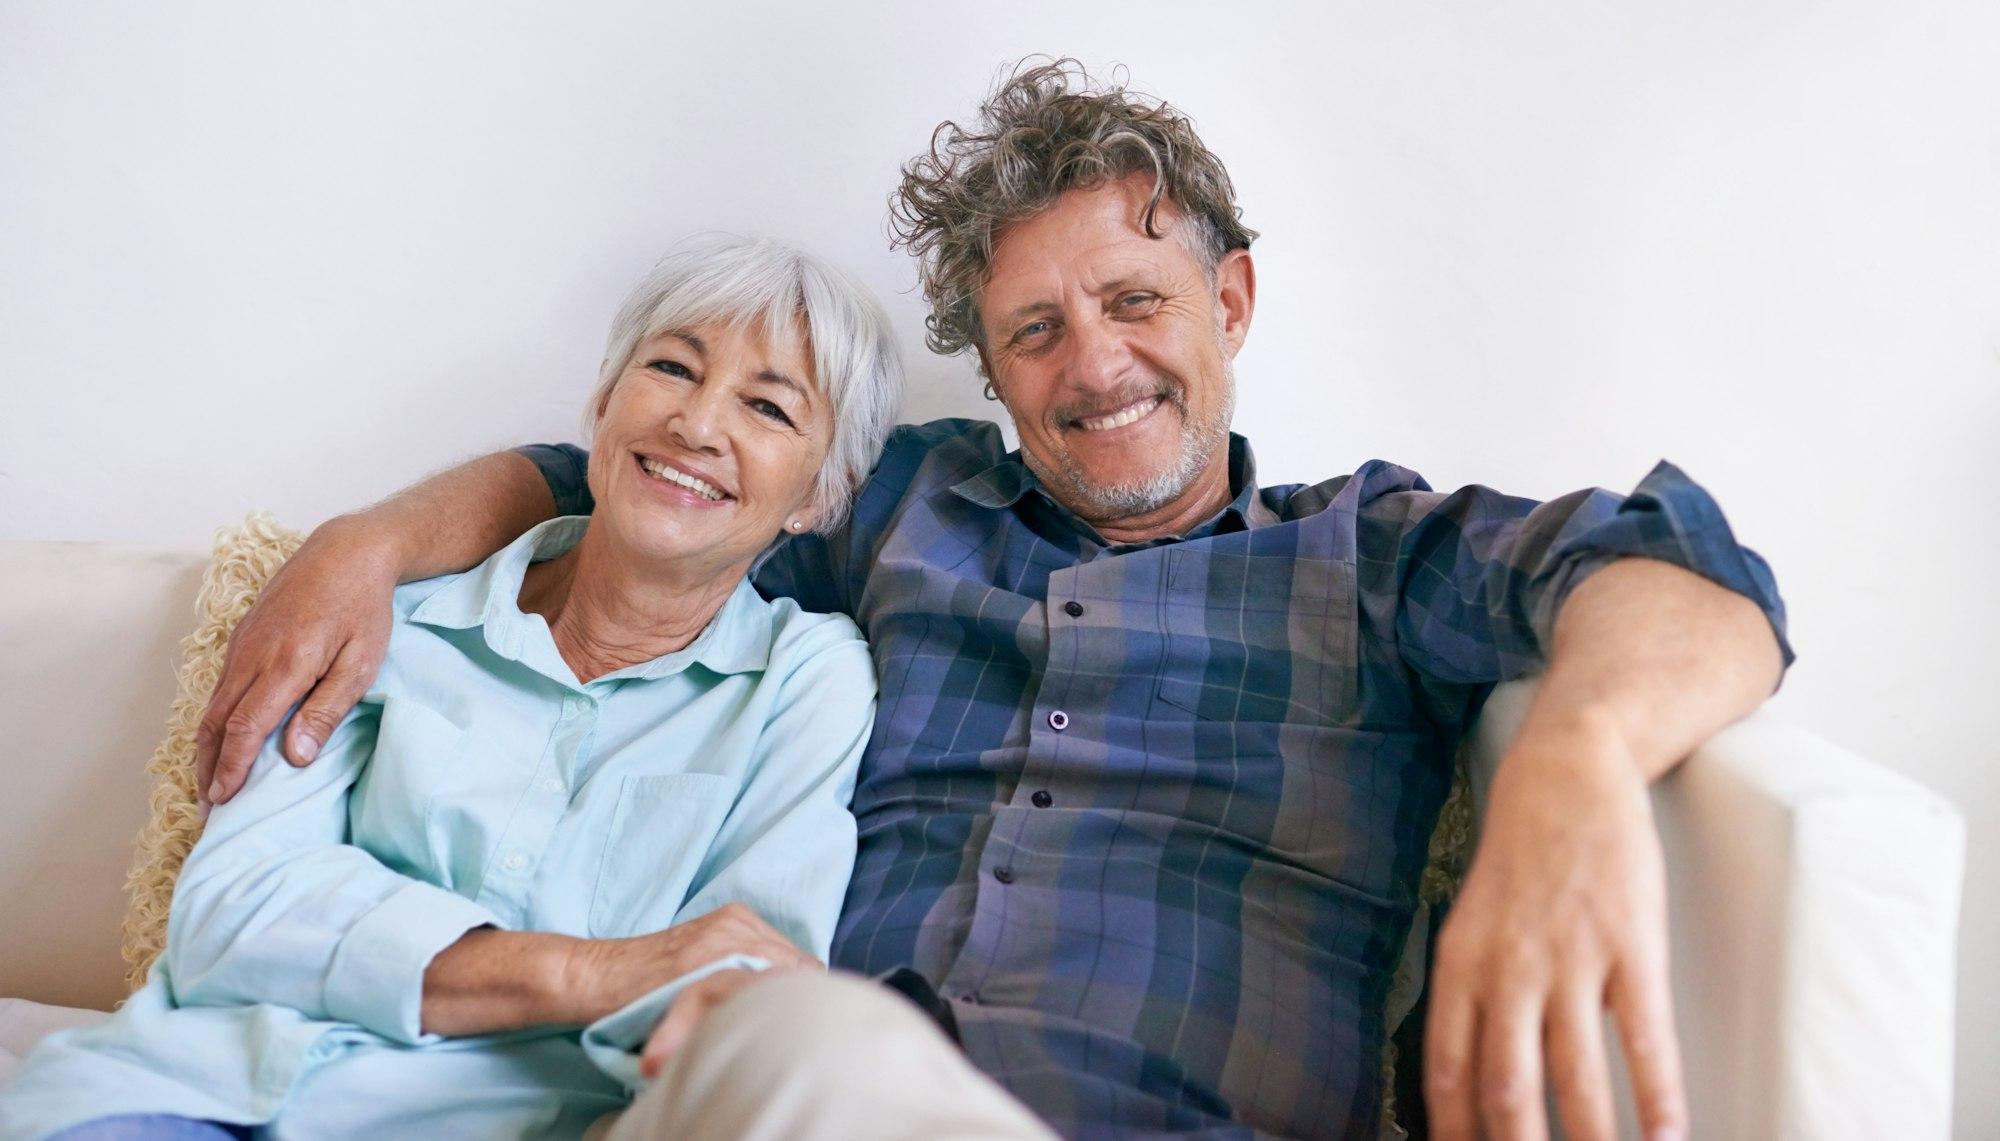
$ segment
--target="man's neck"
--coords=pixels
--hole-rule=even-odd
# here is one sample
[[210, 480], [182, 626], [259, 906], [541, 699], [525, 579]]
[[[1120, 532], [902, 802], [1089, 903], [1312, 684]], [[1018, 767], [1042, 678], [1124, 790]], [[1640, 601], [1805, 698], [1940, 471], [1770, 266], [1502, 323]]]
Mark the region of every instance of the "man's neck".
[[1199, 526], [1227, 506], [1234, 497], [1230, 477], [1229, 449], [1226, 445], [1191, 484], [1170, 502], [1148, 512], [1111, 519], [1093, 519], [1082, 515], [1109, 543], [1124, 545], [1183, 535]]

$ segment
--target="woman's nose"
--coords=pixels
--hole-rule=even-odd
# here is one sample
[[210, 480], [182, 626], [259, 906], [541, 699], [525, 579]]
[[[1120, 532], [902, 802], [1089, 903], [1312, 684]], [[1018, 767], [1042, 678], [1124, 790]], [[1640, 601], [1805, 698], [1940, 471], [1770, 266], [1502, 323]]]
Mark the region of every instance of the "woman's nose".
[[668, 429], [677, 441], [692, 451], [719, 452], [722, 436], [723, 394], [719, 385], [705, 384], [688, 394], [669, 417]]

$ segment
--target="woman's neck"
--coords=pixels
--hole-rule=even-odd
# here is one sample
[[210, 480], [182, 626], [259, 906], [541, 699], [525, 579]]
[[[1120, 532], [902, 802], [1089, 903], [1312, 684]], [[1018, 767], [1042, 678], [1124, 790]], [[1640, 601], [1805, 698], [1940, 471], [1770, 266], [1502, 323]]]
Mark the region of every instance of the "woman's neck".
[[603, 529], [592, 524], [574, 547], [554, 559], [528, 566], [518, 602], [523, 612], [540, 614], [547, 623], [559, 652], [578, 680], [582, 682], [683, 649], [704, 630], [733, 592], [745, 568], [734, 573], [689, 575], [690, 568], [650, 566], [611, 555]]

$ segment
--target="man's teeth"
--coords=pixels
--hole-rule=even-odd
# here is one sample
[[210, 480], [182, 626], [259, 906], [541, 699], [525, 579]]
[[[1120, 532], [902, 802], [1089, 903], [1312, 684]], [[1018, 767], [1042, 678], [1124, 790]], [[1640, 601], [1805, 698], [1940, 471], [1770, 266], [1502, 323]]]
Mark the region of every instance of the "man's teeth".
[[1162, 398], [1157, 396], [1136, 402], [1117, 412], [1104, 416], [1077, 420], [1078, 425], [1086, 430], [1093, 431], [1106, 430], [1123, 426], [1137, 421], [1153, 410]]
[[650, 474], [658, 478], [683, 486], [712, 501], [717, 501], [725, 498], [723, 493], [705, 481], [662, 464], [649, 460], [641, 459], [642, 467]]

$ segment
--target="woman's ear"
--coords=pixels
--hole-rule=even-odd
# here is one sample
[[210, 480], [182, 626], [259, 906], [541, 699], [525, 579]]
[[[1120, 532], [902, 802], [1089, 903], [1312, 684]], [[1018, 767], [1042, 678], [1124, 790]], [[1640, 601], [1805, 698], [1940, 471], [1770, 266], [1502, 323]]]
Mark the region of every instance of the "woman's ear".
[[[837, 505], [830, 505], [822, 496], [824, 488], [816, 478], [812, 490], [801, 504], [788, 515], [783, 526], [783, 533], [788, 536], [817, 532], [825, 527], [828, 520], [839, 513]], [[861, 481], [856, 480], [838, 491], [850, 499], [859, 492]], [[796, 521], [801, 525], [796, 527], [791, 525]]]

